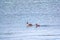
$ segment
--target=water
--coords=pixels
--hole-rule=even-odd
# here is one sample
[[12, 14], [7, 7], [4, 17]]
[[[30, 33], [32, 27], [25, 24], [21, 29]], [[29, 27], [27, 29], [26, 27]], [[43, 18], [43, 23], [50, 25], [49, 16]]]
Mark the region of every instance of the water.
[[42, 28], [42, 26], [39, 28], [34, 28], [36, 27], [31, 28], [27, 28], [27, 27], [24, 29], [20, 29], [20, 27], [7, 27], [5, 28], [1, 27], [0, 30], [0, 40], [25, 40], [29, 39], [30, 40], [38, 40], [36, 39], [41, 40], [60, 40], [60, 31], [58, 30], [60, 30], [59, 26], [47, 26], [49, 27], [43, 26]]
[[[0, 40], [60, 40], [60, 0], [0, 0]], [[28, 27], [27, 29], [26, 24], [28, 22], [33, 24], [33, 26], [32, 27]], [[42, 25], [38, 28], [34, 27], [37, 25], [35, 25], [36, 23], [40, 25]]]

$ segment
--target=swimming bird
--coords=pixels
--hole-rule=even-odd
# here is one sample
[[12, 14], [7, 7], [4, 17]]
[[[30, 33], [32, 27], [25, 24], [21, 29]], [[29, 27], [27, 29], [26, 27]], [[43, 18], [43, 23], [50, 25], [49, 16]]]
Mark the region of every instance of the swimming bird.
[[36, 28], [39, 27], [41, 26], [38, 24], [36, 24]]
[[33, 25], [32, 24], [27, 22], [27, 27], [32, 27]]

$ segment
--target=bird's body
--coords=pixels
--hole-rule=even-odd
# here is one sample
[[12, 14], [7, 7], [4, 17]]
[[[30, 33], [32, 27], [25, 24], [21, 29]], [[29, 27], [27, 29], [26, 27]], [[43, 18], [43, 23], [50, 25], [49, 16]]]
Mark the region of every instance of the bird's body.
[[32, 24], [27, 22], [27, 27], [32, 27], [33, 25]]
[[41, 26], [38, 24], [36, 24], [36, 28], [39, 27]]
[[[35, 25], [32, 24], [27, 22], [26, 25], [27, 23], [27, 27], [31, 27]], [[41, 26], [39, 24], [35, 24], [36, 28], [39, 27]]]

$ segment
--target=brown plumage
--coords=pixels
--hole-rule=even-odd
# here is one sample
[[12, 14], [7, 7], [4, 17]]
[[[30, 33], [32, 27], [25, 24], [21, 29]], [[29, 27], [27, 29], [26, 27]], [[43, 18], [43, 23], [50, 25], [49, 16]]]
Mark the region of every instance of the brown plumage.
[[33, 25], [32, 24], [27, 22], [27, 27], [32, 27]]
[[41, 26], [38, 24], [36, 24], [36, 28], [39, 27]]
[[[34, 25], [32, 24], [27, 22], [26, 25], [27, 23], [27, 27], [32, 27]], [[41, 27], [40, 26], [39, 24], [35, 24], [37, 29], [37, 27]]]

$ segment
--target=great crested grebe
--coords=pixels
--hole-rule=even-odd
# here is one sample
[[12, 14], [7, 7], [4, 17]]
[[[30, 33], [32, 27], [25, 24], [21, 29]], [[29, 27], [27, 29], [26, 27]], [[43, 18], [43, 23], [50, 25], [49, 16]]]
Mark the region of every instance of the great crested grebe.
[[38, 24], [36, 24], [36, 28], [39, 27], [41, 26]]
[[33, 25], [32, 24], [27, 22], [27, 27], [32, 27]]

